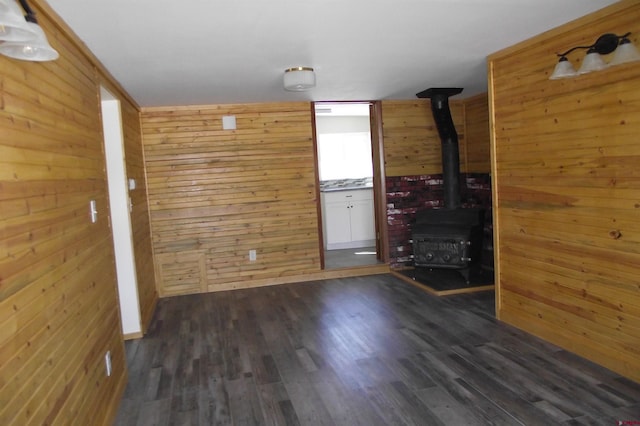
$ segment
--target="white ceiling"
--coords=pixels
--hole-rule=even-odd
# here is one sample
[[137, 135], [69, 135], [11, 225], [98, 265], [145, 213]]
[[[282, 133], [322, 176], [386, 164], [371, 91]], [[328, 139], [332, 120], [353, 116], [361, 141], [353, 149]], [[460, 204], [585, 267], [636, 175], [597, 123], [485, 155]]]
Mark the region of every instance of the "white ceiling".
[[[464, 87], [461, 99], [486, 91], [486, 56], [494, 52], [615, 2], [609, 0], [221, 0], [47, 0], [50, 4], [141, 106], [189, 105], [308, 100], [319, 101], [414, 99], [416, 93], [430, 87]], [[308, 92], [287, 92], [282, 87], [283, 70], [295, 66], [315, 67], [317, 86]]]

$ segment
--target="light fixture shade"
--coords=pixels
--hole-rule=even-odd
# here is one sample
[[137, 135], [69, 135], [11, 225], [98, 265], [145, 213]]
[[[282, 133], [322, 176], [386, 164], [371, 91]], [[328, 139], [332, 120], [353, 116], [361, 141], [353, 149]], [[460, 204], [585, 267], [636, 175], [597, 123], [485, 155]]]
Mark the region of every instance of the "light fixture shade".
[[303, 91], [308, 90], [314, 87], [316, 82], [314, 69], [310, 67], [296, 67], [285, 70], [284, 79], [284, 89], [290, 91]]
[[628, 38], [623, 38], [620, 43], [614, 54], [614, 56], [609, 65], [616, 65], [629, 62], [636, 61], [640, 60], [640, 54], [635, 47]]
[[572, 77], [578, 75], [572, 64], [568, 60], [567, 58], [563, 56], [559, 60], [553, 72], [549, 78], [550, 80], [554, 80], [564, 78]]
[[27, 22], [19, 5], [13, 0], [0, 0], [0, 41], [11, 42], [16, 42], [29, 40], [34, 38], [38, 35]]
[[603, 60], [601, 56], [594, 49], [590, 49], [585, 57], [581, 66], [578, 71], [578, 74], [583, 74], [604, 69], [608, 66]]
[[22, 42], [5, 42], [0, 45], [0, 53], [15, 59], [30, 61], [49, 61], [57, 59], [59, 56], [58, 52], [49, 44], [42, 28], [37, 23], [27, 22], [27, 25], [38, 35], [30, 40]]

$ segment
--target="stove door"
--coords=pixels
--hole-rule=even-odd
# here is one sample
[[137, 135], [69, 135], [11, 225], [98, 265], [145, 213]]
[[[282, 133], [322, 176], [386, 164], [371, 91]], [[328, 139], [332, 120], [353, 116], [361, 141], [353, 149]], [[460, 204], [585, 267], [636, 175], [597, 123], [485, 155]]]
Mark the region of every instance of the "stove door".
[[413, 243], [414, 260], [415, 266], [426, 267], [453, 268], [466, 268], [470, 261], [469, 251], [471, 242], [469, 241], [468, 236], [453, 236], [449, 237], [437, 236], [414, 236]]

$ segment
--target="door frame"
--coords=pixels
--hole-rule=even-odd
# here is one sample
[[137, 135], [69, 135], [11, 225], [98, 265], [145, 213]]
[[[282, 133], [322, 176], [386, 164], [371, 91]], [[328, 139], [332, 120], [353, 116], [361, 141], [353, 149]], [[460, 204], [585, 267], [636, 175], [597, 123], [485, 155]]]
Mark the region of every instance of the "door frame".
[[384, 141], [382, 111], [382, 101], [374, 101], [370, 103], [370, 123], [373, 161], [373, 179], [374, 203], [376, 230], [376, 250], [378, 254], [378, 259], [387, 265], [389, 262], [389, 248], [387, 216], [386, 177], [384, 163]]
[[109, 204], [109, 220], [114, 250], [118, 297], [122, 331], [124, 339], [142, 337], [142, 325], [140, 311], [132, 226], [130, 213], [131, 201], [128, 189], [122, 122], [121, 101], [105, 88], [100, 86], [100, 100], [103, 137]]
[[381, 101], [319, 101], [310, 103], [310, 108], [312, 120], [312, 140], [313, 144], [315, 172], [316, 202], [318, 225], [320, 264], [321, 270], [325, 270], [324, 243], [324, 233], [322, 228], [323, 216], [321, 201], [317, 131], [315, 108], [317, 104], [338, 103], [351, 104], [369, 104], [370, 134], [373, 171], [373, 186], [375, 233], [377, 259], [385, 263], [389, 263], [389, 247], [387, 235], [386, 208], [386, 188], [385, 184], [383, 138]]

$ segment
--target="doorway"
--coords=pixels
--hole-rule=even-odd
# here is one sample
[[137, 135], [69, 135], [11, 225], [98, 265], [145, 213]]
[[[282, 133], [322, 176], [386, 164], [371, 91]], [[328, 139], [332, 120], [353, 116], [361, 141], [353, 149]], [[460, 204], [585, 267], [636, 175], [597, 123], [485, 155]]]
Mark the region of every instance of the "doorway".
[[320, 212], [322, 227], [322, 242], [324, 269], [336, 269], [368, 266], [382, 263], [378, 240], [379, 234], [376, 217], [376, 191], [374, 191], [374, 156], [371, 112], [372, 104], [368, 102], [315, 102], [314, 107], [316, 151], [320, 194]]
[[141, 337], [142, 332], [135, 262], [130, 209], [131, 204], [128, 189], [128, 182], [126, 174], [123, 132], [122, 127], [122, 117], [119, 100], [103, 87], [100, 88], [101, 107], [108, 186], [110, 219], [111, 230], [114, 248], [122, 330], [125, 339], [137, 337]]

